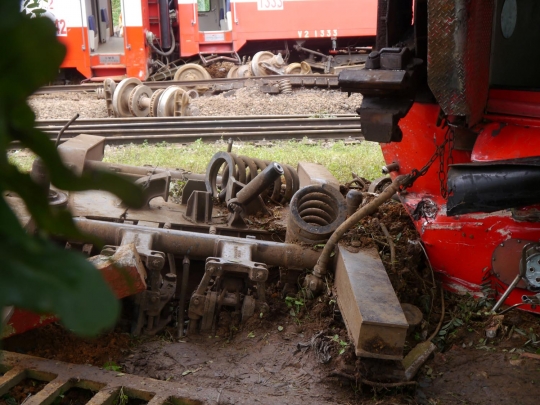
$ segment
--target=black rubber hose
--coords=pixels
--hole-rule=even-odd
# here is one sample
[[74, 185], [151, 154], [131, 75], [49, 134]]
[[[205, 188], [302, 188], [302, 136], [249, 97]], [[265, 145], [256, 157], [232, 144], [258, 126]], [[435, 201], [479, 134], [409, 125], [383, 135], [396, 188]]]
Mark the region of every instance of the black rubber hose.
[[162, 56], [168, 56], [172, 54], [174, 52], [176, 44], [175, 40], [174, 33], [172, 26], [170, 30], [171, 34], [171, 38], [172, 42], [171, 48], [167, 51], [165, 52], [157, 48], [152, 42], [153, 41], [148, 41], [149, 44], [153, 50], [157, 53]]

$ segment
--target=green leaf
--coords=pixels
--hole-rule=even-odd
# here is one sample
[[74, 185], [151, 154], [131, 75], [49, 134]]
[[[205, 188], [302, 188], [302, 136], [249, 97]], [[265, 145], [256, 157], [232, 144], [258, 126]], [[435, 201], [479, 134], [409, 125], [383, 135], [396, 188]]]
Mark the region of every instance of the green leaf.
[[13, 192], [22, 198], [38, 230], [38, 235], [30, 235], [26, 233], [4, 199], [0, 196], [0, 307], [11, 305], [39, 313], [56, 314], [68, 328], [80, 334], [91, 335], [113, 325], [118, 314], [119, 305], [113, 293], [100, 274], [83, 256], [63, 249], [44, 237], [50, 235], [76, 238], [96, 242], [86, 235], [83, 239], [74, 224], [68, 211], [49, 207], [46, 193], [34, 182], [29, 174], [20, 172], [8, 162], [6, 149], [11, 142], [18, 141], [29, 148], [40, 158], [47, 168], [52, 184], [65, 191], [80, 191], [88, 189], [99, 189], [112, 192], [130, 206], [139, 207], [142, 203], [142, 191], [137, 187], [109, 172], [101, 172], [78, 176], [64, 166], [54, 145], [47, 136], [34, 128], [35, 116], [25, 100], [37, 89], [55, 78], [60, 64], [66, 53], [66, 48], [56, 39], [56, 26], [47, 18], [31, 18], [28, 14], [39, 15], [41, 11], [39, 0], [24, 0], [28, 10], [20, 12], [21, 0], [7, 0], [0, 2], [0, 34], [5, 40], [0, 42], [0, 145], [4, 153], [0, 153], [0, 193]]
[[38, 313], [56, 313], [67, 327], [77, 333], [85, 335], [95, 334], [113, 325], [119, 313], [119, 305], [113, 293], [96, 268], [84, 259], [82, 255], [62, 249], [50, 241], [36, 237], [31, 239], [21, 227], [4, 200], [0, 197], [0, 241], [0, 280], [0, 307], [10, 305]]

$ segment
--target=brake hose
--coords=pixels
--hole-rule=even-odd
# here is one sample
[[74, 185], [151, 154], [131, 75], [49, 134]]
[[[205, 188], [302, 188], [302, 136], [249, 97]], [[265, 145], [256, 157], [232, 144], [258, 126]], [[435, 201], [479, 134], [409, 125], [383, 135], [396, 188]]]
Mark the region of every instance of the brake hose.
[[172, 44], [170, 48], [167, 52], [165, 52], [157, 48], [152, 42], [153, 41], [148, 41], [149, 44], [153, 50], [157, 53], [162, 56], [168, 56], [172, 54], [175, 49], [176, 42], [175, 41], [174, 32], [172, 27], [172, 25], [170, 30], [171, 32]]

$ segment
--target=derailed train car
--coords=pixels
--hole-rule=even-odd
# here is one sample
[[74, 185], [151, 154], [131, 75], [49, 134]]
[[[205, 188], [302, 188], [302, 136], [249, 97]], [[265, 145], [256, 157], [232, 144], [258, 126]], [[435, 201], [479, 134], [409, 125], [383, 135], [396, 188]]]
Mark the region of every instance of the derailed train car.
[[495, 310], [503, 303], [519, 306], [525, 310], [538, 312], [540, 284], [540, 228], [538, 213], [538, 165], [540, 161], [540, 145], [538, 135], [540, 120], [539, 78], [536, 71], [537, 55], [527, 51], [526, 44], [539, 35], [535, 27], [540, 18], [536, 2], [523, 0], [493, 0], [448, 2], [444, 0], [414, 2], [414, 24], [410, 25], [413, 1], [396, 3], [380, 0], [376, 51], [370, 54], [364, 70], [340, 72], [339, 81], [343, 90], [360, 92], [365, 96], [359, 112], [364, 135], [367, 140], [380, 142], [385, 159], [391, 166], [393, 179], [410, 174], [410, 183], [403, 186], [400, 198], [410, 214], [421, 237], [432, 265], [450, 289], [481, 294], [485, 287], [492, 287], [499, 295]]
[[[112, 0], [49, 0], [46, 6], [49, 16], [55, 21], [58, 38], [67, 46], [68, 52], [62, 65], [63, 69], [74, 69], [87, 78], [114, 77], [134, 77], [144, 80], [172, 60], [182, 64], [190, 60], [207, 65], [216, 61], [227, 61], [240, 64], [242, 55], [253, 55], [261, 51], [280, 50], [286, 59], [291, 51], [296, 53], [292, 60], [299, 62], [304, 59], [314, 67], [327, 72], [334, 67], [351, 65], [365, 59], [364, 49], [374, 44], [376, 17], [376, 2], [369, 0], [356, 1], [348, 0], [333, 1], [327, 0], [306, 1], [272, 0], [237, 1], [233, 0], [122, 0], [113, 4]], [[192, 74], [205, 71], [191, 66]], [[257, 58], [266, 58], [260, 53]]]

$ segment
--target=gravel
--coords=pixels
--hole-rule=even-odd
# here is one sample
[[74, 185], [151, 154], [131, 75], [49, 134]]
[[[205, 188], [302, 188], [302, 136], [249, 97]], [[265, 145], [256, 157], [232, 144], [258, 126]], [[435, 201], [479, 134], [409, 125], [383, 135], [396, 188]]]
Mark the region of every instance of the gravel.
[[71, 119], [76, 113], [80, 113], [80, 118], [106, 118], [108, 115], [105, 100], [101, 99], [97, 99], [96, 94], [92, 92], [79, 93], [71, 92], [66, 92], [62, 93], [58, 93], [39, 95], [33, 96], [29, 98], [29, 104], [35, 113], [38, 120], [61, 119]]
[[[353, 94], [349, 97], [340, 91], [314, 88], [310, 89], [294, 89], [292, 94], [283, 94], [271, 95], [262, 92], [257, 84], [214, 96], [202, 96], [192, 101], [193, 111], [199, 111], [197, 115], [206, 116], [275, 115], [305, 115], [322, 116], [334, 114], [354, 114], [361, 103], [362, 98], [361, 94]], [[78, 93], [71, 93], [67, 92], [32, 96], [28, 101], [38, 120], [55, 119], [69, 119], [78, 112], [81, 118], [107, 118], [107, 112], [105, 100], [97, 98], [94, 92]]]

